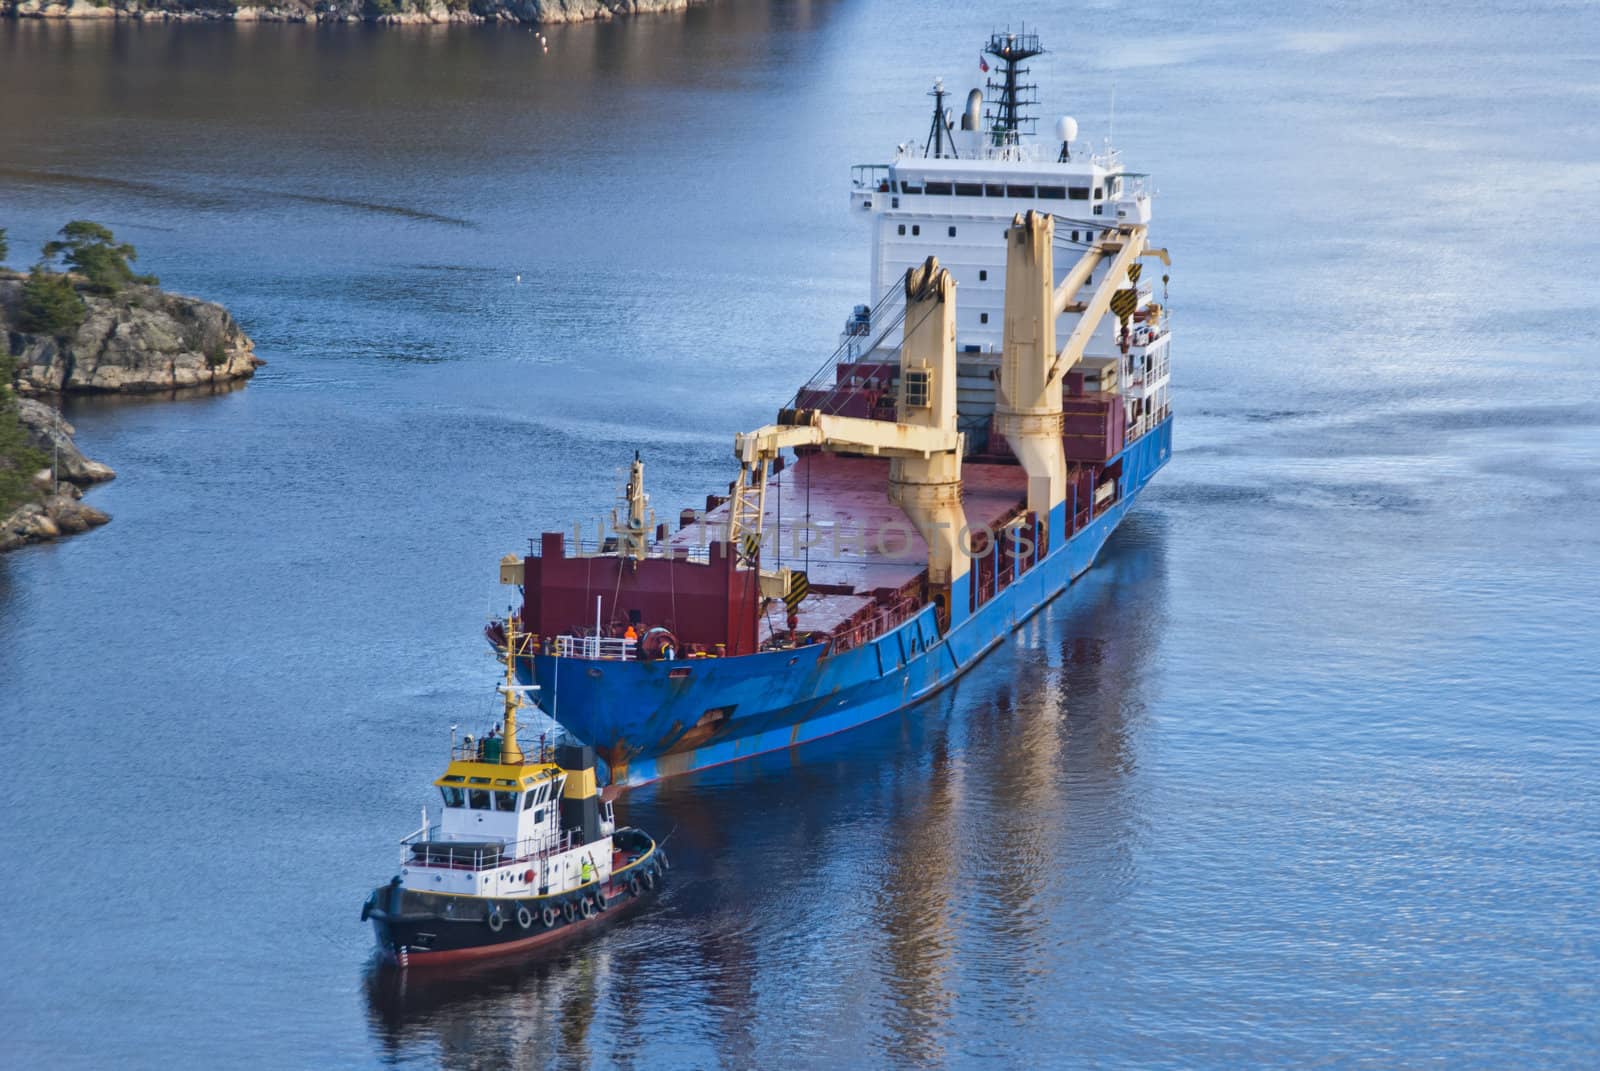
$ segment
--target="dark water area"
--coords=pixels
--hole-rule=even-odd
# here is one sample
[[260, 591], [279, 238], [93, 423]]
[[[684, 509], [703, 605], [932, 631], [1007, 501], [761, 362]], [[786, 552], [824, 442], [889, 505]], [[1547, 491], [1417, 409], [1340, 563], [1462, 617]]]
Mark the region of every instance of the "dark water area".
[[[5, 1066], [561, 1066], [1593, 1067], [1600, 1048], [1599, 380], [1600, 30], [1589, 4], [1166, 4], [995, 11], [945, 2], [723, 3], [685, 14], [551, 29], [548, 56], [524, 29], [0, 24], [0, 216], [17, 266], [72, 217], [109, 223], [168, 287], [229, 305], [270, 362], [247, 387], [212, 397], [72, 402], [81, 446], [121, 474], [88, 497], [115, 520], [92, 534], [0, 558], [0, 725], [9, 891], [0, 1011]], [[477, 630], [506, 600], [494, 563], [533, 534], [608, 510], [635, 447], [663, 518], [732, 478], [731, 433], [762, 422], [823, 359], [867, 281], [867, 227], [846, 212], [847, 169], [925, 132], [928, 83], [975, 84], [978, 43], [1007, 18], [1035, 21], [1052, 53], [1034, 63], [1045, 117], [1068, 111], [1098, 141], [1115, 91], [1115, 141], [1159, 186], [1155, 240], [1171, 249], [1177, 453], [1087, 577], [935, 701], [813, 746], [644, 788], [619, 802], [619, 817], [672, 838], [674, 878], [661, 902], [548, 962], [428, 980], [375, 974], [359, 906], [430, 799], [450, 729], [492, 719], [496, 665]]]

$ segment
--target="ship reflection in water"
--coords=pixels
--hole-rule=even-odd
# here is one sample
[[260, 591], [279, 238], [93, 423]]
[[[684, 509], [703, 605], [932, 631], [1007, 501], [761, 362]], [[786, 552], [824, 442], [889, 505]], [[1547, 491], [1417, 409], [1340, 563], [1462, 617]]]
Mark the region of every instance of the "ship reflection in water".
[[754, 1066], [775, 1061], [863, 1058], [858, 1041], [870, 1038], [880, 1057], [915, 1065], [958, 1057], [965, 1019], [1031, 1023], [1069, 999], [1075, 947], [1114, 943], [1112, 907], [1133, 888], [1141, 724], [1151, 697], [1165, 602], [1165, 518], [1147, 508], [1130, 516], [1096, 567], [946, 693], [911, 710], [805, 747], [648, 786], [620, 799], [617, 819], [667, 833], [676, 870], [659, 903], [547, 961], [440, 973], [371, 970], [366, 983], [371, 1026], [389, 1055], [485, 1066], [567, 1061], [627, 1064], [632, 1053], [675, 1051], [690, 1065]]

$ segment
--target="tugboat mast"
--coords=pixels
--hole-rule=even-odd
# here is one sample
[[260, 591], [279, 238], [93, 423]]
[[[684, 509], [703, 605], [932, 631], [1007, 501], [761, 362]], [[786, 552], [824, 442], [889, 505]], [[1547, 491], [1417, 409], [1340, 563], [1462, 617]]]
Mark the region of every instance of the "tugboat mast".
[[516, 653], [518, 649], [516, 629], [516, 614], [508, 614], [506, 621], [506, 676], [502, 689], [505, 699], [501, 761], [509, 765], [521, 765], [525, 760], [518, 743], [517, 713], [522, 705], [521, 694], [523, 687], [518, 681], [516, 675]]

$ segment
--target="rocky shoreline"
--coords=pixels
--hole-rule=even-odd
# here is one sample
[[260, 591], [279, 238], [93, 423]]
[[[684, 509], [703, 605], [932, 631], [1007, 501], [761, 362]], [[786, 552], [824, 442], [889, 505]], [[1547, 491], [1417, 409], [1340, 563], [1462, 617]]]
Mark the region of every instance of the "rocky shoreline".
[[277, 0], [264, 4], [237, 3], [232, 0], [123, 0], [102, 4], [78, 0], [0, 0], [0, 17], [95, 20], [118, 19], [161, 21], [201, 21], [400, 24], [490, 23], [547, 24], [605, 20], [628, 15], [680, 11], [707, 0]]
[[0, 552], [85, 531], [111, 520], [106, 513], [82, 502], [84, 489], [116, 476], [110, 467], [84, 457], [71, 438], [74, 430], [57, 409], [39, 397], [75, 393], [170, 393], [187, 388], [216, 388], [250, 378], [264, 362], [255, 356], [253, 343], [221, 305], [165, 292], [152, 285], [130, 284], [112, 293], [98, 293], [84, 278], [66, 276], [83, 307], [81, 322], [63, 335], [23, 332], [23, 288], [30, 276], [0, 268], [0, 416], [0, 485]]
[[0, 336], [9, 342], [9, 353], [15, 363], [15, 387], [20, 394], [87, 392], [155, 393], [202, 386], [215, 386], [252, 376], [264, 362], [253, 354], [254, 346], [225, 308], [214, 303], [168, 293], [153, 286], [130, 285], [111, 295], [96, 294], [82, 285], [77, 289], [86, 309], [82, 323], [68, 336], [23, 333], [18, 327], [25, 275], [0, 270]]
[[58, 409], [33, 398], [18, 398], [16, 416], [32, 446], [51, 459], [55, 472], [49, 466], [31, 476], [37, 495], [0, 519], [0, 552], [79, 533], [108, 522], [110, 515], [81, 501], [85, 488], [116, 477], [111, 467], [86, 458], [71, 439], [76, 429], [62, 418]]

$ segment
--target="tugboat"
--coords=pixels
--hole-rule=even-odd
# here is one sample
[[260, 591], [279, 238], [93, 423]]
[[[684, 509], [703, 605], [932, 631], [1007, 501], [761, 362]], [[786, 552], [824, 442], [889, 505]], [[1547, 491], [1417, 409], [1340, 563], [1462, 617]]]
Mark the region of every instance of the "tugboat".
[[492, 731], [479, 740], [452, 741], [450, 763], [436, 782], [445, 804], [439, 822], [430, 826], [425, 808], [422, 827], [401, 840], [400, 872], [369, 895], [360, 918], [372, 921], [383, 960], [403, 968], [450, 964], [528, 952], [618, 913], [657, 890], [671, 864], [651, 836], [634, 828], [615, 829], [611, 804], [599, 798], [593, 748], [565, 737], [550, 748], [542, 739], [534, 754], [521, 750], [516, 716], [530, 687], [516, 682], [514, 660], [507, 660], [506, 681], [499, 687], [505, 699], [503, 733]]

